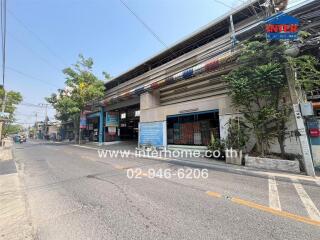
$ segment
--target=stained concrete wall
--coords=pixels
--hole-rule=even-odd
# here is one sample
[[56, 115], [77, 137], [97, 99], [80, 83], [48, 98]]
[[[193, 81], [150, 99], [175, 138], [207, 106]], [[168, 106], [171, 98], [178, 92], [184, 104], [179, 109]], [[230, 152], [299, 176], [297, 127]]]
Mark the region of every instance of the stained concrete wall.
[[[300, 144], [298, 137], [296, 137], [294, 136], [294, 132], [296, 129], [296, 125], [295, 120], [293, 114], [291, 114], [290, 118], [287, 124], [287, 131], [290, 133], [285, 141], [285, 151], [288, 153], [297, 154], [301, 155], [302, 154]], [[273, 143], [270, 147], [270, 150], [271, 152], [280, 153], [280, 148], [278, 143], [276, 139], [275, 138], [274, 145]]]
[[[227, 123], [230, 118], [238, 117], [237, 111], [231, 107], [231, 100], [229, 96], [225, 94], [220, 96], [216, 96], [198, 100], [189, 101], [181, 103], [161, 106], [160, 103], [160, 97], [159, 90], [151, 92], [145, 93], [140, 96], [140, 122], [147, 122], [166, 121], [167, 116], [181, 114], [188, 112], [197, 112], [215, 110], [219, 110], [220, 131], [220, 135], [223, 140], [227, 137]], [[300, 145], [298, 139], [292, 136], [286, 139], [285, 144], [285, 149], [287, 153], [301, 154]], [[250, 136], [250, 140], [247, 145], [246, 148], [247, 151], [251, 151], [254, 146], [256, 142], [254, 136]], [[293, 116], [293, 114], [288, 123], [288, 130], [293, 132], [296, 128]], [[279, 144], [275, 141], [270, 147], [270, 152], [280, 153]]]
[[169, 105], [161, 106], [158, 101], [159, 101], [159, 95], [156, 93], [143, 93], [140, 98], [140, 122], [144, 122], [165, 121], [168, 115], [173, 115], [180, 114], [188, 112], [196, 112], [214, 110], [219, 110], [219, 114], [223, 114], [227, 112], [231, 112], [230, 107], [230, 100], [227, 95], [217, 96], [204, 99], [197, 100]]

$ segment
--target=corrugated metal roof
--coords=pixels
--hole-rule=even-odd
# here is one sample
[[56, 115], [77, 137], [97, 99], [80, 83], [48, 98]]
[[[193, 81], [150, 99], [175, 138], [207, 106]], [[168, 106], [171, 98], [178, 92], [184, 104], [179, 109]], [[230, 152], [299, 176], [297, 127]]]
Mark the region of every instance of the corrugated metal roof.
[[213, 34], [218, 28], [222, 35], [226, 34], [223, 30], [229, 32], [229, 16], [233, 14], [233, 21], [239, 21], [244, 19], [255, 15], [255, 11], [261, 12], [262, 8], [259, 6], [266, 1], [264, 0], [249, 0], [240, 6], [235, 8], [201, 28], [197, 31], [189, 35], [183, 39], [175, 43], [170, 47], [151, 57], [134, 67], [128, 70], [116, 77], [107, 82], [106, 85], [110, 85], [111, 83], [115, 83], [115, 87], [117, 85], [115, 82], [119, 81], [119, 84], [144, 73], [171, 60], [208, 42], [212, 41], [209, 36], [213, 36]]

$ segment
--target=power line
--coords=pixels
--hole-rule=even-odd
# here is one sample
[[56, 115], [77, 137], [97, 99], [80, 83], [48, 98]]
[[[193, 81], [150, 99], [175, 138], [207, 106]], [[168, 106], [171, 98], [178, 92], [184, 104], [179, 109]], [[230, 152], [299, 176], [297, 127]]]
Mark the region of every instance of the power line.
[[[21, 102], [23, 103], [17, 104], [19, 105], [31, 107], [35, 107], [42, 108], [42, 109], [46, 107], [45, 106], [37, 104], [25, 102]], [[47, 106], [48, 109], [50, 109], [54, 110], [54, 108]]]
[[151, 27], [134, 12], [123, 0], [119, 0], [125, 8], [127, 8], [132, 15], [149, 31], [159, 43], [160, 43], [166, 48], [168, 48], [167, 44], [154, 32], [156, 31], [153, 31]]
[[62, 88], [58, 86], [49, 82], [45, 81], [41, 79], [30, 75], [14, 68], [8, 66], [7, 69], [11, 70], [12, 71], [28, 78], [31, 79], [41, 82], [45, 84], [50, 85], [56, 88]]
[[[212, 0], [215, 2], [220, 4], [233, 10], [239, 10], [227, 4], [222, 1], [218, 0]], [[249, 17], [251, 17], [247, 15], [240, 11], [239, 13], [243, 15], [244, 16]], [[257, 14], [255, 14], [257, 17], [259, 20], [259, 16], [258, 18]], [[253, 6], [252, 4], [251, 6]]]
[[[35, 117], [35, 114], [28, 114], [17, 112], [15, 112], [14, 115], [23, 116], [31, 117]], [[45, 115], [40, 115], [43, 117], [45, 117]], [[39, 112], [38, 115], [39, 117]]]
[[24, 42], [23, 42], [16, 37], [10, 32], [8, 32], [9, 36], [11, 36], [11, 38], [12, 38], [22, 46], [29, 51], [35, 55], [45, 63], [56, 71], [61, 72], [61, 69], [60, 69], [52, 64], [51, 62], [44, 58], [33, 50], [33, 49], [24, 44]]
[[34, 31], [32, 31], [30, 27], [29, 27], [22, 21], [9, 9], [8, 10], [9, 14], [23, 27], [32, 35], [34, 36], [34, 38], [38, 40], [53, 56], [62, 63], [63, 66], [67, 65], [63, 58], [62, 58], [53, 51], [49, 45], [44, 42]]
[[1, 34], [2, 52], [2, 85], [4, 88], [5, 80], [5, 73], [6, 55], [6, 14], [7, 10], [6, 5], [6, 0], [1, 0], [1, 22], [0, 20], [1, 28]]
[[17, 124], [23, 125], [26, 124], [30, 124], [34, 125], [36, 123], [32, 122], [28, 123], [29, 122], [24, 122], [12, 121], [12, 123]]

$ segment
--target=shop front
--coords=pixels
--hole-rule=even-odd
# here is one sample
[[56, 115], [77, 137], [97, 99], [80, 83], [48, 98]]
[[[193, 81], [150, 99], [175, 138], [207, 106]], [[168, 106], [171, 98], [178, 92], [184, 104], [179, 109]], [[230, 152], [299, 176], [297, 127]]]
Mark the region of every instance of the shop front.
[[138, 129], [140, 113], [139, 105], [135, 105], [137, 106], [131, 106], [130, 108], [122, 109], [119, 111], [120, 115], [120, 139], [123, 140], [137, 140], [138, 138]]
[[138, 140], [138, 129], [140, 114], [140, 109], [139, 103], [135, 105], [128, 106], [108, 111], [106, 113], [105, 136], [105, 141], [111, 141], [132, 140]]
[[89, 114], [86, 116], [87, 122], [86, 121], [87, 126], [85, 130], [83, 130], [83, 134], [82, 134], [85, 139], [89, 141], [98, 142], [99, 140], [99, 131], [100, 117], [100, 113], [98, 112], [90, 114]]
[[175, 115], [167, 117], [167, 145], [186, 145], [207, 146], [209, 143], [212, 136], [219, 138], [219, 115], [218, 110], [212, 110], [214, 111], [197, 112]]

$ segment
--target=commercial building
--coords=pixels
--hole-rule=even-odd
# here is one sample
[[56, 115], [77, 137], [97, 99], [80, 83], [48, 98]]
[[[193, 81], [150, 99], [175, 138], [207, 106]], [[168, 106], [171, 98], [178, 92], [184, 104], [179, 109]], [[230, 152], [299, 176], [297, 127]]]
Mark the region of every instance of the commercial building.
[[[222, 16], [188, 37], [169, 48], [106, 83], [106, 98], [88, 108], [92, 112], [86, 115], [85, 131], [92, 131], [96, 141], [108, 141], [134, 139], [143, 145], [151, 145], [159, 147], [171, 145], [186, 145], [205, 146], [209, 143], [211, 135], [224, 138], [226, 134], [225, 125], [230, 118], [238, 114], [231, 106], [231, 102], [226, 85], [222, 76], [226, 74], [236, 66], [235, 59], [237, 53], [234, 47], [237, 43], [249, 38], [255, 34], [264, 31], [264, 19], [272, 14], [274, 9], [265, 5], [265, 0], [250, 1]], [[308, 17], [302, 17], [313, 11], [319, 11], [319, 4], [313, 0], [283, 11], [293, 16], [300, 17], [302, 29], [307, 29], [310, 24]], [[290, 152], [299, 151], [296, 140], [290, 140]], [[280, 1], [282, 9], [287, 1]]]

